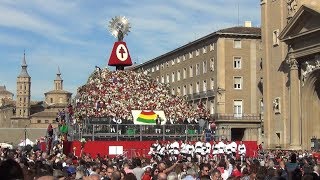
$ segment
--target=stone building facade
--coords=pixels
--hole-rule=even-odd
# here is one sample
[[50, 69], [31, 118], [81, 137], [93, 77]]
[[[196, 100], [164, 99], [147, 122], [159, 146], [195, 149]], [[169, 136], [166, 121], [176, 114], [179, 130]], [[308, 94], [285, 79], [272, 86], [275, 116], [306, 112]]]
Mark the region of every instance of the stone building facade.
[[262, 97], [262, 89], [259, 89], [261, 64], [260, 47], [261, 41], [260, 28], [251, 27], [251, 22], [246, 22], [245, 27], [235, 27], [219, 30], [146, 62], [131, 68], [135, 71], [141, 71], [148, 74], [159, 82], [169, 84], [171, 89], [171, 93], [177, 95], [185, 97], [186, 100], [196, 105], [200, 102], [205, 104], [218, 127], [217, 134], [228, 139], [239, 140], [261, 140], [261, 110], [260, 106]]
[[304, 149], [310, 149], [312, 137], [320, 137], [320, 126], [319, 122], [320, 112], [319, 108], [320, 102], [320, 8], [320, 4], [318, 0], [292, 0], [288, 1], [272, 0], [261, 0], [261, 4], [263, 60], [263, 94], [264, 110], [265, 144], [267, 148]]

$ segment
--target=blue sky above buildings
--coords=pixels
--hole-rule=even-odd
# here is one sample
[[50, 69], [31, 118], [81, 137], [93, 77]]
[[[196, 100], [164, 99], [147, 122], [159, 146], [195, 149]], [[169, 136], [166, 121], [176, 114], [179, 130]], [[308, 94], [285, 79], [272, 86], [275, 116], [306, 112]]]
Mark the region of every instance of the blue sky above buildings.
[[[194, 40], [220, 29], [238, 25], [238, 19], [241, 26], [247, 20], [252, 21], [253, 26], [260, 26], [260, 1], [254, 0], [161, 0], [141, 0], [137, 1], [127, 0], [80, 0], [76, 1], [52, 0], [15, 1], [11, 0], [0, 0], [0, 85], [6, 85], [8, 90], [16, 94], [16, 78], [20, 72], [24, 49], [26, 53], [26, 59], [28, 66], [28, 72], [32, 79], [32, 100], [43, 100], [45, 92], [53, 89], [53, 82], [59, 65], [64, 81], [64, 89], [75, 94], [78, 87], [86, 83], [88, 76], [94, 69], [95, 65], [106, 67], [113, 44], [116, 40], [107, 30], [108, 23], [111, 18], [118, 15], [126, 16], [131, 24], [131, 31], [125, 39], [133, 62], [142, 63]], [[239, 5], [239, 19], [238, 16], [238, 3]]]

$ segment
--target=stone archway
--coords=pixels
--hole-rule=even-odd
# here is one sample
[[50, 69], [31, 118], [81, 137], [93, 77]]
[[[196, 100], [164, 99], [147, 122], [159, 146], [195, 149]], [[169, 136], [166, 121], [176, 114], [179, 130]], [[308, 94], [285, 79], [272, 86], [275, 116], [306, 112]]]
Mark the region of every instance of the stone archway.
[[310, 139], [314, 136], [316, 136], [319, 140], [320, 136], [320, 130], [319, 132], [320, 126], [320, 68], [316, 68], [309, 74], [302, 88], [301, 95], [302, 102], [301, 105], [302, 105], [301, 110], [302, 125], [301, 129], [302, 135], [302, 148], [305, 149], [310, 149], [311, 145], [311, 143]]

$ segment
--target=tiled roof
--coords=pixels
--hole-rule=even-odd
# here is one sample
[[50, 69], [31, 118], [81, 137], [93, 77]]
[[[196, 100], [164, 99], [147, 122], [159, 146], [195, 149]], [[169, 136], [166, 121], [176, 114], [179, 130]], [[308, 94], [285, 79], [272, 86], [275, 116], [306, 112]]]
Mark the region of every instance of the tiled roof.
[[63, 90], [52, 90], [45, 93], [46, 94], [71, 94], [73, 93]]
[[250, 34], [261, 35], [261, 28], [255, 27], [232, 27], [230, 28], [222, 29], [217, 31], [217, 33], [222, 34], [220, 33], [225, 34], [225, 33], [228, 34]]
[[57, 117], [57, 112], [49, 111], [42, 111], [31, 115], [31, 117]]

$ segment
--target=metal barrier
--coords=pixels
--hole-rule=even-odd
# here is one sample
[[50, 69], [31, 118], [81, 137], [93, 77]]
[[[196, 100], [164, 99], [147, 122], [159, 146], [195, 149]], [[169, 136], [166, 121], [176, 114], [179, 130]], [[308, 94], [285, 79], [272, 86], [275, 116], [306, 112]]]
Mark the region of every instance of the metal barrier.
[[132, 140], [136, 141], [153, 140], [161, 140], [163, 141], [175, 139], [180, 140], [196, 140], [203, 136], [203, 129], [197, 124], [187, 124], [189, 125], [181, 124], [159, 125], [146, 125], [124, 124], [93, 124], [86, 123], [82, 124], [77, 124], [72, 126], [73, 132], [68, 133], [74, 137], [71, 139], [80, 139], [82, 138], [94, 140]]

